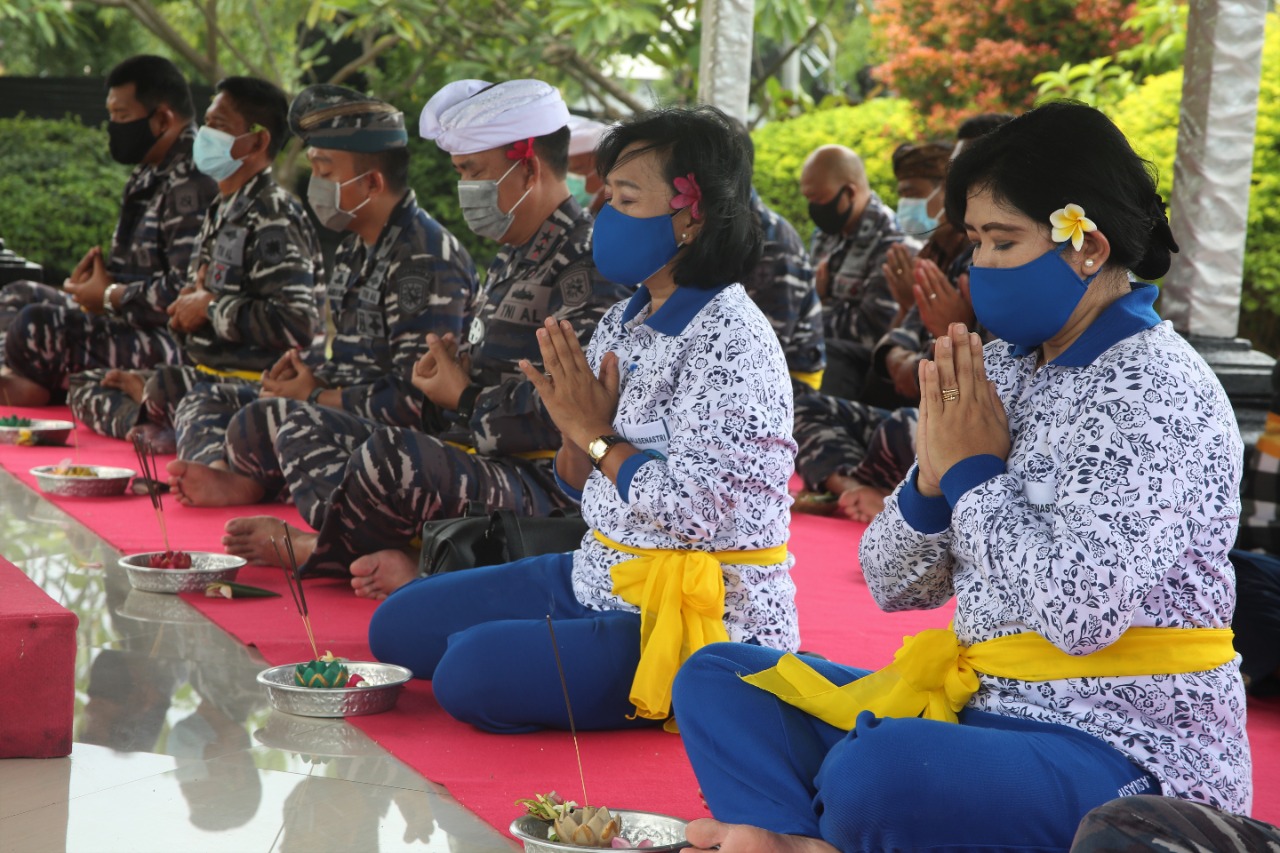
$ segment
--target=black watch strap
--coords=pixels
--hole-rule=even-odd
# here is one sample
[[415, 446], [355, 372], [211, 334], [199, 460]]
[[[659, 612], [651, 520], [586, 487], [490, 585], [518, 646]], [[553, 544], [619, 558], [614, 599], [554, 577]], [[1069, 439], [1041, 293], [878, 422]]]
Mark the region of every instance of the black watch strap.
[[481, 385], [473, 383], [466, 388], [461, 394], [458, 401], [457, 409], [457, 413], [464, 422], [469, 422], [472, 418], [478, 397], [485, 388]]

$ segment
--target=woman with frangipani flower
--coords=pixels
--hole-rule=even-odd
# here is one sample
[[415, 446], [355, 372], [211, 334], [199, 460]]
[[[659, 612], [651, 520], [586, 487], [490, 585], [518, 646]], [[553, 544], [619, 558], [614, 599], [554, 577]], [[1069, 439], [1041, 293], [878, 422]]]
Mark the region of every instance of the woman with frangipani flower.
[[977, 319], [1000, 339], [986, 346], [959, 324], [938, 340], [934, 360], [922, 363], [917, 463], [866, 532], [860, 547], [862, 571], [875, 601], [886, 610], [932, 609], [957, 599], [953, 624], [908, 637], [891, 665], [875, 673], [747, 646], [711, 645], [689, 659], [676, 682], [675, 703], [687, 749], [716, 821], [692, 823], [690, 840], [729, 853], [761, 849], [1067, 850], [1083, 814], [1114, 797], [1145, 793], [1187, 798], [1247, 814], [1252, 794], [1244, 694], [1230, 632], [1235, 578], [1227, 556], [1236, 535], [1242, 448], [1230, 403], [1207, 364], [1152, 308], [1158, 289], [1139, 281], [1164, 275], [1176, 248], [1148, 166], [1101, 111], [1061, 102], [1038, 108], [971, 144], [951, 165], [946, 188], [947, 217], [964, 226], [975, 245], [969, 284]]

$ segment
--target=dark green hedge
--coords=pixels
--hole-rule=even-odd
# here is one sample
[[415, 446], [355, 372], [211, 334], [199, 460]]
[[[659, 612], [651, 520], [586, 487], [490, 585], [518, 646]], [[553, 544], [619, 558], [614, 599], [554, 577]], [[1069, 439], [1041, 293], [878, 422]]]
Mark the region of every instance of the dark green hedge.
[[121, 195], [130, 170], [110, 160], [105, 129], [82, 126], [76, 119], [53, 120], [21, 118], [0, 119], [0, 234], [9, 249], [46, 267], [46, 280], [59, 282], [93, 245], [108, 246], [117, 219]]

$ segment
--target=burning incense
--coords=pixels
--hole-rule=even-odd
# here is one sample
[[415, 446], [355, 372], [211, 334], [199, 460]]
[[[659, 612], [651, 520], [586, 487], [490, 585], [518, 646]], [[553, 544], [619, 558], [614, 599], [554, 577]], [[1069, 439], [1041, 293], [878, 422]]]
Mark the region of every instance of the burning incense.
[[155, 456], [154, 450], [141, 434], [135, 434], [133, 441], [135, 451], [141, 473], [147, 486], [147, 492], [157, 516], [165, 546], [166, 553], [171, 551], [163, 508], [162, 497], [159, 491], [157, 475], [158, 467]]
[[320, 659], [309, 615], [309, 609], [306, 601], [295, 552], [287, 524], [284, 524], [284, 532], [285, 552], [288, 557], [287, 563], [282, 555], [275, 537], [271, 537], [271, 543], [279, 560], [296, 607], [302, 619], [307, 636], [313, 651], [313, 659]]
[[580, 778], [580, 782], [582, 789], [584, 808], [589, 805], [585, 783], [585, 776], [582, 765], [578, 740], [576, 734], [576, 727], [572, 711], [569, 693], [567, 687], [567, 682], [559, 652], [551, 616], [547, 614], [546, 619], [551, 638], [556, 663], [564, 695]]

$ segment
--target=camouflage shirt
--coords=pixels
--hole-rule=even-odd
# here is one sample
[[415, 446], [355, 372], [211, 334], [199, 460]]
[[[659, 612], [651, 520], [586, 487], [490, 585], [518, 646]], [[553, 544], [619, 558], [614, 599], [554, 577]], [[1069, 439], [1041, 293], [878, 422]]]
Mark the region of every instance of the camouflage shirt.
[[215, 200], [206, 217], [190, 267], [190, 280], [194, 282], [201, 268], [205, 268], [203, 287], [216, 296], [207, 309], [210, 322], [188, 335], [175, 334], [192, 362], [219, 369], [260, 370], [270, 367], [287, 349], [310, 346], [320, 320], [324, 263], [316, 233], [299, 200], [274, 182], [270, 168], [255, 176], [232, 196]]
[[560, 205], [528, 242], [518, 247], [505, 246], [490, 266], [481, 299], [461, 351], [471, 356], [471, 382], [481, 387], [468, 422], [455, 422], [442, 438], [474, 447], [484, 455], [503, 455], [559, 448], [561, 436], [535, 391], [516, 366], [519, 360], [528, 359], [541, 369], [542, 359], [535, 332], [549, 315], [570, 322], [584, 348], [605, 310], [631, 295], [632, 289], [608, 281], [594, 269], [590, 237], [593, 219], [572, 196]]
[[829, 279], [827, 303], [824, 308], [825, 333], [828, 340], [843, 340], [861, 343], [869, 349], [888, 331], [899, 307], [890, 290], [881, 268], [886, 260], [889, 247], [904, 241], [915, 251], [920, 245], [902, 234], [894, 214], [873, 192], [852, 235], [829, 235], [819, 230], [812, 240], [811, 255], [816, 266], [826, 259]]
[[795, 373], [811, 373], [823, 370], [826, 362], [823, 329], [822, 309], [815, 285], [813, 268], [801, 239], [792, 224], [765, 205], [753, 189], [752, 208], [764, 231], [764, 248], [760, 261], [742, 283], [748, 294], [770, 322], [782, 346], [789, 370]]
[[169, 320], [166, 309], [187, 281], [188, 265], [208, 207], [219, 194], [216, 182], [196, 169], [192, 157], [195, 129], [192, 124], [177, 138], [161, 163], [157, 165], [140, 165], [132, 173], [125, 187], [121, 210], [106, 265], [114, 280], [124, 285], [117, 324], [139, 328], [166, 327]]
[[474, 263], [454, 236], [416, 204], [415, 193], [410, 189], [395, 207], [376, 243], [370, 248], [355, 234], [349, 235], [339, 247], [327, 292], [336, 331], [329, 360], [318, 368], [315, 376], [327, 387], [342, 387], [342, 408], [361, 417], [394, 426], [418, 426], [424, 399], [411, 382], [412, 369], [426, 349], [427, 333], [462, 335], [467, 311], [477, 287]]

